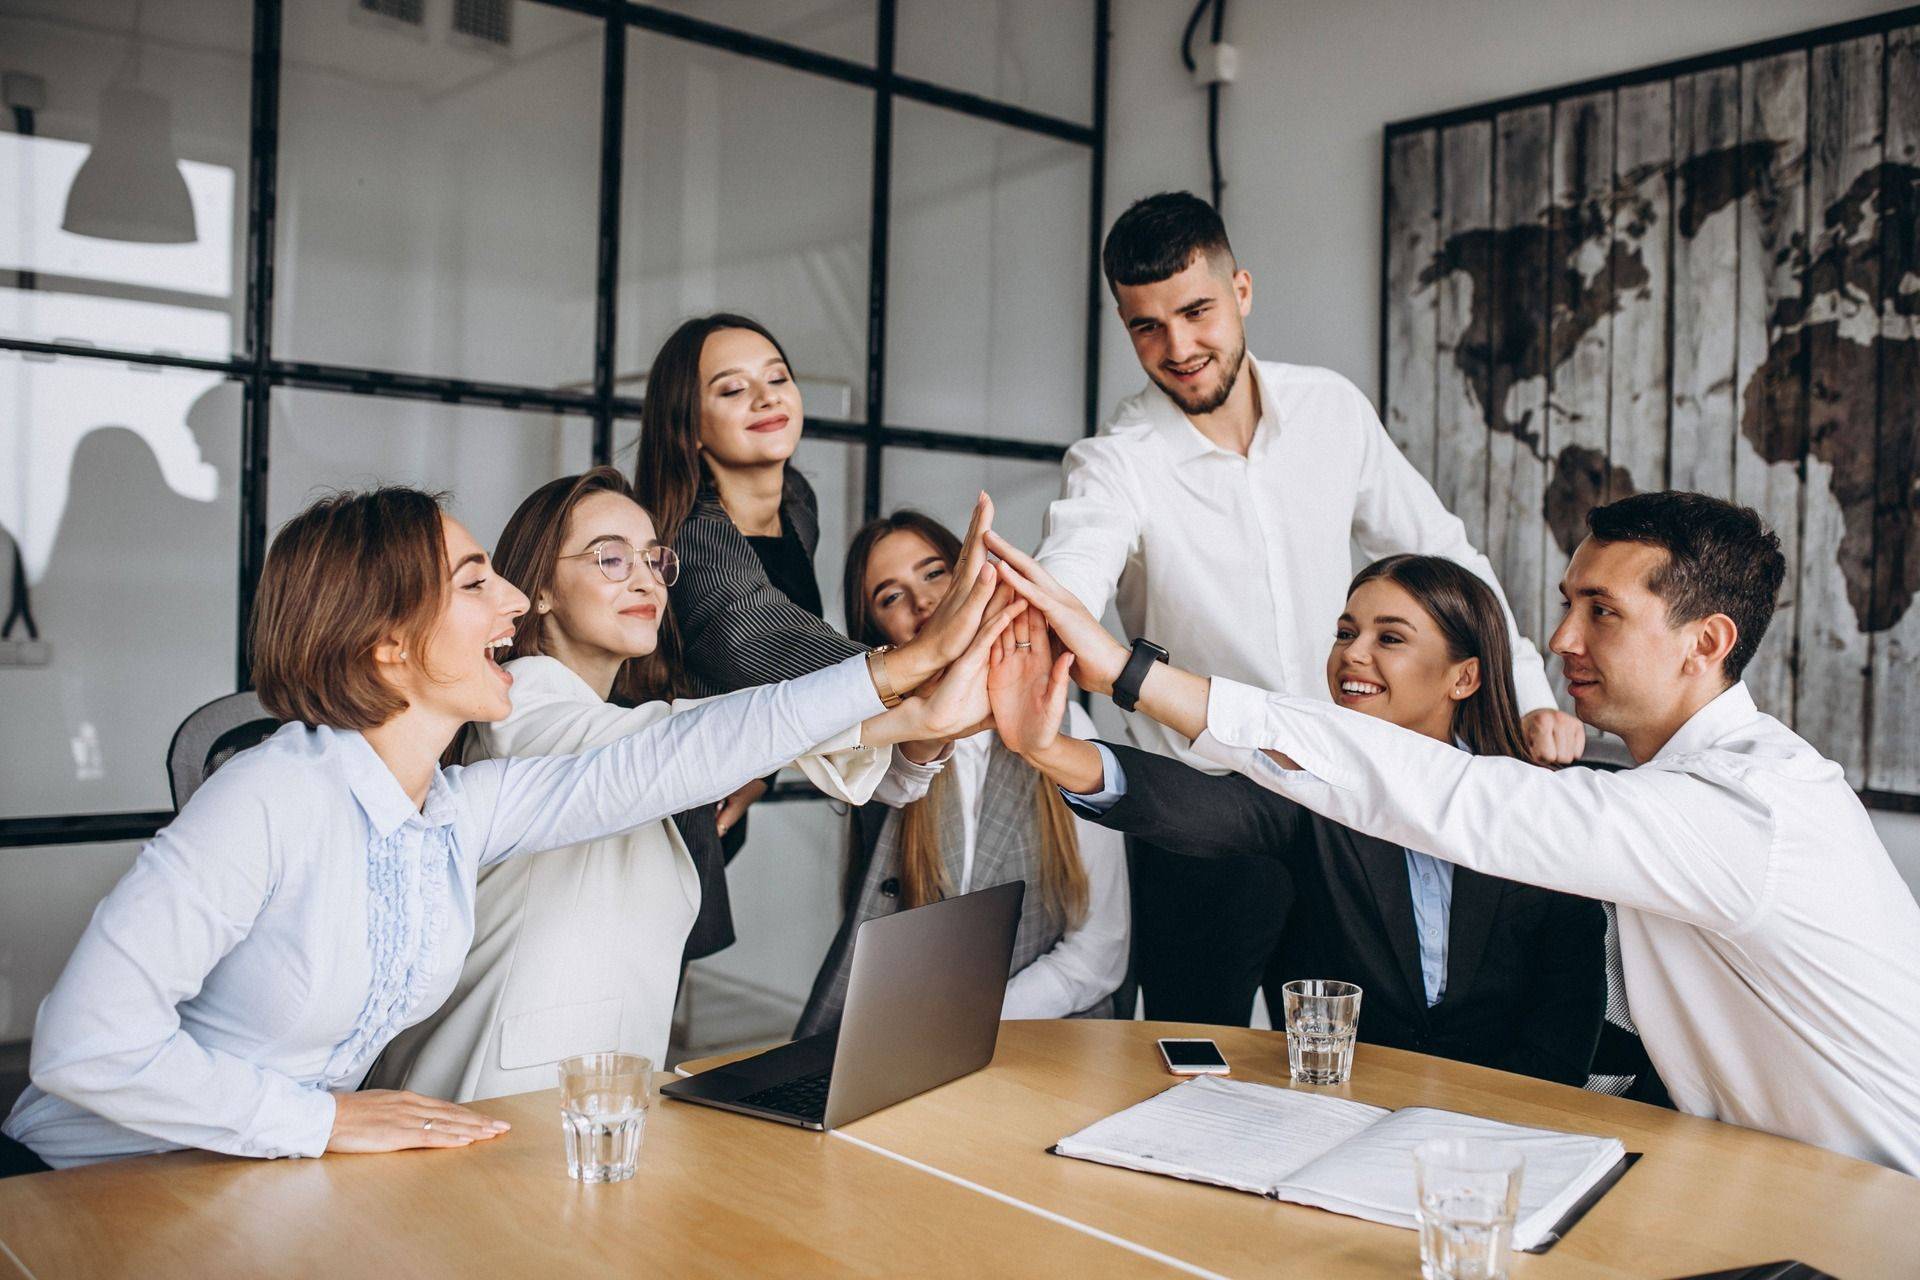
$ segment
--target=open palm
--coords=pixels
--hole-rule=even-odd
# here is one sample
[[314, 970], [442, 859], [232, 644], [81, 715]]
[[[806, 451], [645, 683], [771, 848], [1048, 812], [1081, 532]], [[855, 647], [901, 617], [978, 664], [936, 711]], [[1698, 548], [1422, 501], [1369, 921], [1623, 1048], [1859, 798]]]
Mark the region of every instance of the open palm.
[[1054, 742], [1064, 716], [1069, 669], [1074, 660], [1070, 653], [1062, 653], [1056, 663], [1048, 628], [1036, 609], [1018, 615], [997, 641], [986, 690], [997, 732], [1006, 748], [1020, 754], [1042, 751]]

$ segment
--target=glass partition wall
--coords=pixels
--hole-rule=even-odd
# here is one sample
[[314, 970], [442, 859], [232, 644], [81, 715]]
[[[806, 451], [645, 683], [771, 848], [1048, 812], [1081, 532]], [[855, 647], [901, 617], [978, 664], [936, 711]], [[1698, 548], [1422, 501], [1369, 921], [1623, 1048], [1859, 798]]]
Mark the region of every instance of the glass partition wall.
[[[488, 545], [520, 497], [546, 479], [604, 460], [630, 468], [650, 353], [683, 317], [723, 307], [761, 317], [789, 346], [806, 401], [809, 435], [797, 459], [822, 498], [819, 574], [835, 624], [844, 542], [865, 517], [913, 504], [958, 525], [977, 485], [999, 493], [1009, 534], [1032, 544], [1066, 444], [1093, 426], [1107, 17], [1106, 1], [676, 0], [658, 5], [528, 0], [0, 0], [0, 603], [0, 847], [33, 860], [128, 850], [171, 817], [163, 754], [189, 711], [248, 682], [245, 625], [270, 532], [316, 493], [380, 480], [440, 487]], [[792, 813], [810, 830], [817, 801]]]

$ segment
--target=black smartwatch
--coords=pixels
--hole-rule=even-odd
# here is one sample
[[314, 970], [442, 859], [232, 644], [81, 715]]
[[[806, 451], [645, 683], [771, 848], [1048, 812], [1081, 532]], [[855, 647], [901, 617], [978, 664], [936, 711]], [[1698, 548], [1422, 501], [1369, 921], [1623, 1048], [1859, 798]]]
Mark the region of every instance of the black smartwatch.
[[1138, 638], [1133, 641], [1131, 656], [1114, 682], [1111, 696], [1113, 701], [1121, 710], [1130, 712], [1135, 709], [1140, 690], [1149, 668], [1156, 662], [1167, 662], [1170, 658], [1167, 650], [1143, 638]]

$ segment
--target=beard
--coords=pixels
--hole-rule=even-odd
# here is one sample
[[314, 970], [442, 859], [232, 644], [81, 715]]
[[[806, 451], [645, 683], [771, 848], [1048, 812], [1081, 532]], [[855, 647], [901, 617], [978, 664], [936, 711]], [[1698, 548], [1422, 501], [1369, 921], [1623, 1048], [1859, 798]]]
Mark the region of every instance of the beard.
[[1150, 373], [1151, 378], [1188, 416], [1204, 416], [1218, 410], [1228, 399], [1234, 390], [1245, 356], [1245, 339], [1219, 364], [1220, 376], [1214, 388], [1208, 391], [1190, 392], [1163, 381], [1157, 373]]

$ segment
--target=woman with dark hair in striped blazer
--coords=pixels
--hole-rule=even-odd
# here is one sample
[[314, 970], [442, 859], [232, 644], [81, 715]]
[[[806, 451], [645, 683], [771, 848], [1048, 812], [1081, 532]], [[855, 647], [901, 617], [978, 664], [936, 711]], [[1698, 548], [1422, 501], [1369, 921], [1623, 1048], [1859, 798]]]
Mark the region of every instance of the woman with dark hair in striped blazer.
[[[649, 372], [634, 481], [635, 496], [656, 520], [660, 540], [676, 551], [684, 568], [670, 595], [690, 694], [705, 696], [792, 678], [824, 668], [867, 650], [826, 624], [813, 560], [819, 537], [818, 505], [810, 485], [790, 463], [804, 427], [801, 397], [783, 347], [765, 326], [742, 314], [718, 313], [685, 321], [662, 345]], [[711, 881], [723, 875], [724, 861], [702, 859], [703, 909], [687, 945], [689, 960], [729, 946], [734, 937], [726, 898]], [[718, 823], [728, 861], [745, 840], [744, 811], [767, 787], [762, 781], [750, 784], [723, 803]], [[974, 513], [975, 527], [991, 520], [991, 503], [983, 493]]]

